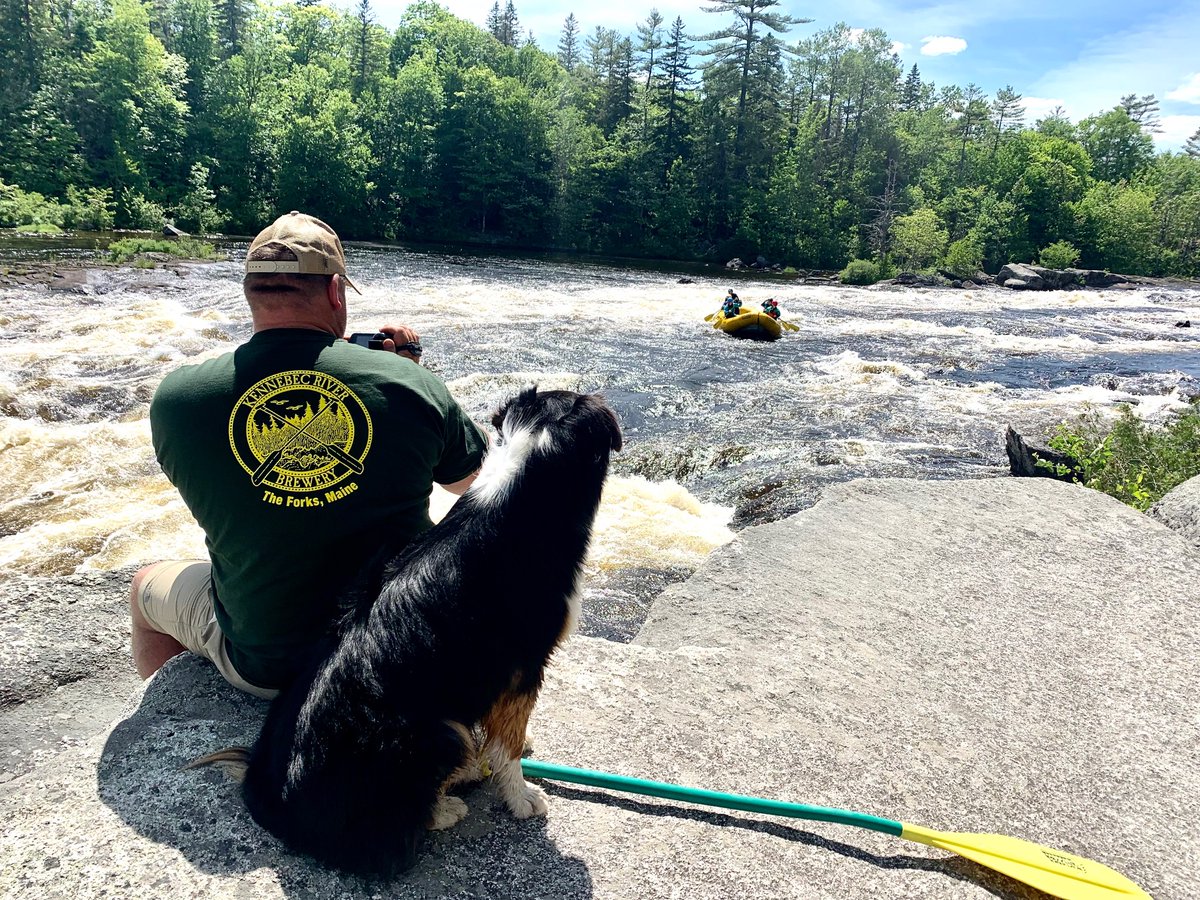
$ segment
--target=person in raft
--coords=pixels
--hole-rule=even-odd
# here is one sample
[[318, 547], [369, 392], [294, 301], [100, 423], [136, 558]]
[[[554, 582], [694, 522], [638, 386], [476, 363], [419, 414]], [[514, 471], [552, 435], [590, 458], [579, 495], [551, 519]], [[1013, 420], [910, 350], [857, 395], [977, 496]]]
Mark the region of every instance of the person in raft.
[[327, 632], [337, 614], [336, 597], [375, 552], [382, 534], [397, 535], [400, 545], [431, 526], [427, 507], [434, 482], [460, 495], [474, 480], [489, 442], [456, 402], [440, 379], [394, 351], [418, 338], [405, 326], [384, 326], [384, 353], [346, 342], [347, 286], [359, 291], [347, 276], [342, 245], [335, 231], [322, 220], [293, 210], [263, 230], [249, 246], [243, 282], [254, 334], [231, 353], [168, 373], [149, 407], [152, 441], [157, 460], [205, 534], [209, 559], [160, 562], [138, 570], [131, 585], [132, 651], [137, 673], [147, 679], [172, 657], [189, 650], [212, 661], [226, 681], [256, 696], [271, 698], [293, 677], [310, 647]]
[[772, 298], [767, 299], [769, 300], [763, 301], [762, 306], [764, 312], [772, 318], [776, 320], [780, 318], [780, 313], [778, 307], [777, 301]]
[[741, 313], [741, 301], [737, 294], [731, 289], [729, 289], [723, 303], [722, 310], [723, 315], [727, 318], [731, 318]]

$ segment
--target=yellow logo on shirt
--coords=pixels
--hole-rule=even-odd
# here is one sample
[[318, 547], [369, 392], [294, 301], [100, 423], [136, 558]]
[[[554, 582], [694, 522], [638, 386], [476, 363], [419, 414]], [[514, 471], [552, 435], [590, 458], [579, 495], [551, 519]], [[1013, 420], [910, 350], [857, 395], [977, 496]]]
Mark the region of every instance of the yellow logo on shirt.
[[369, 413], [357, 395], [339, 380], [312, 370], [294, 370], [265, 377], [245, 392], [235, 406], [229, 421], [229, 441], [233, 453], [255, 487], [262, 487], [264, 502], [286, 507], [315, 508], [340, 499], [357, 490], [357, 483], [346, 479], [364, 472], [364, 462], [372, 442], [372, 425]]

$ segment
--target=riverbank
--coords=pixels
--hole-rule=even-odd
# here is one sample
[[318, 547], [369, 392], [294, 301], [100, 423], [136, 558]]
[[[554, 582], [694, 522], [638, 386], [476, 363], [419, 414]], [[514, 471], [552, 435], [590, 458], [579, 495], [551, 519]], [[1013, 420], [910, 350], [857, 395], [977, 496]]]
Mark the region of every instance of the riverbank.
[[[101, 272], [116, 269], [138, 267], [138, 260], [152, 263], [154, 267], [170, 269], [181, 265], [223, 261], [218, 259], [181, 256], [158, 252], [141, 253], [134, 259], [116, 263], [95, 257], [79, 257], [43, 261], [20, 259], [5, 260], [4, 251], [0, 245], [0, 286], [27, 286], [44, 285], [53, 290], [75, 291], [99, 280], [88, 271]], [[856, 285], [839, 281], [837, 272], [811, 271], [773, 271], [769, 269], [723, 269], [718, 265], [706, 266], [702, 270], [703, 276], [738, 281], [749, 279], [767, 291], [782, 289], [788, 286], [826, 286], [859, 290], [876, 290], [891, 287], [907, 287], [932, 290], [991, 290], [1000, 286], [997, 281], [1008, 272], [1008, 266], [1000, 275], [983, 279], [957, 279], [947, 274], [920, 275], [907, 273], [869, 285]], [[1112, 291], [1152, 288], [1171, 291], [1200, 290], [1200, 279], [1160, 278], [1149, 276], [1118, 276], [1111, 282], [1073, 285], [1070, 289]], [[591, 261], [599, 266], [625, 262], [651, 271], [656, 264], [663, 266], [663, 279], [670, 279], [682, 272], [692, 272], [699, 265], [666, 260], [619, 259], [611, 257], [596, 257]], [[530, 257], [550, 261], [578, 261], [578, 258], [556, 253], [539, 253]], [[421, 249], [427, 252], [463, 252], [463, 247], [429, 245]], [[693, 279], [685, 275], [678, 283], [692, 283]], [[368, 247], [381, 245], [363, 244]]]
[[[116, 273], [129, 270], [159, 269], [181, 277], [187, 275], [184, 266], [216, 262], [221, 260], [181, 257], [163, 253], [145, 253], [121, 263], [109, 262], [99, 259], [72, 259], [49, 261], [18, 261], [4, 262], [0, 256], [0, 287], [29, 287], [44, 286], [52, 290], [73, 293], [90, 293], [91, 289], [102, 288]], [[137, 260], [144, 260], [153, 265], [138, 265]]]
[[[537, 759], [728, 792], [853, 809], [939, 829], [1013, 835], [1110, 865], [1160, 900], [1190, 900], [1200, 859], [1200, 827], [1188, 803], [1200, 790], [1194, 749], [1200, 739], [1200, 678], [1190, 649], [1200, 642], [1198, 548], [1177, 532], [1097, 492], [1041, 478], [964, 481], [862, 480], [829, 488], [814, 507], [785, 520], [745, 530], [687, 581], [662, 594], [633, 645], [576, 637], [556, 657], [532, 723]], [[0, 853], [0, 894], [40, 899], [68, 894], [80, 898], [375, 896], [382, 889], [320, 869], [284, 851], [248, 818], [235, 787], [217, 770], [180, 773], [181, 763], [215, 748], [252, 741], [265, 706], [226, 686], [203, 663], [185, 654], [127, 699], [112, 727], [50, 742], [0, 788], [0, 815], [9, 823]], [[431, 836], [415, 871], [385, 887], [395, 898], [719, 898], [1031, 900], [1035, 892], [966, 860], [878, 833], [701, 808], [549, 783], [550, 816], [523, 823], [512, 821], [487, 785], [465, 794], [472, 811], [457, 828]], [[60, 659], [89, 654], [87, 634], [98, 632], [106, 660], [118, 651], [109, 639], [124, 626], [125, 576], [97, 575], [91, 585], [55, 592], [73, 579], [12, 580], [0, 585], [3, 632], [20, 638], [0, 646], [0, 672], [76, 671]], [[84, 677], [31, 696], [51, 721], [76, 721]], [[76, 608], [70, 648], [42, 628], [66, 621]], [[38, 598], [59, 597], [63, 618], [40, 616]], [[110, 704], [123, 702], [112, 670], [89, 680], [110, 687]], [[10, 739], [13, 707], [0, 713], [0, 736]]]

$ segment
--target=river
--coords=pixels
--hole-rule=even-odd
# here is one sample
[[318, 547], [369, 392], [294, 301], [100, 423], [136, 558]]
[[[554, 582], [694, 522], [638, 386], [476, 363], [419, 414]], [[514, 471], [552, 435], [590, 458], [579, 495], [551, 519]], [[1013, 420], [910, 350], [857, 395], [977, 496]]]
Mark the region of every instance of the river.
[[[1054, 423], [1089, 409], [1111, 416], [1125, 402], [1147, 420], [1158, 421], [1200, 392], [1200, 289], [1147, 288], [1035, 293], [985, 289], [856, 288], [801, 284], [781, 276], [730, 276], [718, 268], [655, 269], [642, 265], [488, 255], [374, 245], [349, 245], [348, 269], [365, 296], [350, 294], [350, 329], [367, 332], [386, 322], [407, 321], [421, 332], [427, 362], [476, 420], [485, 421], [500, 400], [528, 383], [605, 393], [620, 415], [626, 439], [601, 506], [585, 590], [583, 632], [618, 639], [631, 637], [661, 587], [686, 575], [744, 526], [776, 519], [812, 504], [826, 484], [867, 476], [933, 478], [1002, 476], [1007, 470], [1002, 434], [1009, 423], [1027, 435], [1044, 436]], [[59, 574], [204, 553], [201, 534], [152, 458], [146, 407], [160, 378], [176, 366], [226, 352], [250, 334], [239, 278], [245, 242], [228, 242], [226, 262], [94, 270], [85, 293], [0, 284], [0, 571], [10, 574]], [[704, 322], [731, 285], [752, 306], [772, 295], [798, 329], [772, 344], [742, 341], [717, 332]], [[0, 265], [49, 254], [88, 256], [88, 243], [33, 242], [0, 246]]]

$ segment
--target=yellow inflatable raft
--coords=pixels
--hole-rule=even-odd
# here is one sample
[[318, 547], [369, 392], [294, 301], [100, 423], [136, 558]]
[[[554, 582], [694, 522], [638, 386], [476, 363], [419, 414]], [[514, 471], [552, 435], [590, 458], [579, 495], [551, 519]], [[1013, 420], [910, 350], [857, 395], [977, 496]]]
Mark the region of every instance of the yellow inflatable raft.
[[775, 340], [781, 336], [782, 328], [780, 322], [763, 312], [744, 311], [734, 317], [726, 318], [723, 312], [718, 312], [713, 319], [713, 327], [734, 336], [760, 340]]

